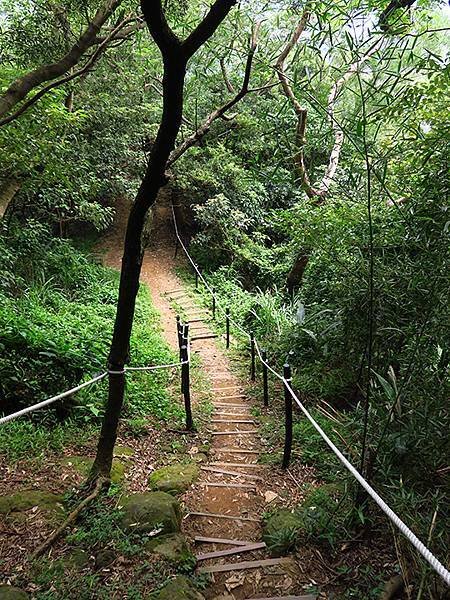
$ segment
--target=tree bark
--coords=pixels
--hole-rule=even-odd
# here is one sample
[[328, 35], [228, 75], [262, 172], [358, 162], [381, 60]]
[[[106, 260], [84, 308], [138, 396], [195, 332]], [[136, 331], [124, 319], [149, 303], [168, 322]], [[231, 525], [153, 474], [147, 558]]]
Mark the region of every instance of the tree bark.
[[124, 366], [127, 361], [143, 254], [142, 235], [147, 212], [156, 200], [159, 190], [167, 182], [166, 171], [169, 156], [175, 145], [177, 135], [180, 129], [182, 120], [184, 84], [188, 59], [211, 37], [237, 0], [216, 0], [203, 20], [182, 44], [167, 24], [160, 0], [142, 0], [141, 4], [145, 20], [152, 36], [161, 51], [164, 65], [163, 90], [163, 112], [157, 136], [152, 148], [146, 173], [142, 182], [131, 210], [127, 225], [121, 271], [117, 309], [113, 335], [109, 357], [109, 392], [95, 459], [90, 476], [94, 478], [100, 476], [109, 477], [121, 410], [123, 405], [125, 386]]

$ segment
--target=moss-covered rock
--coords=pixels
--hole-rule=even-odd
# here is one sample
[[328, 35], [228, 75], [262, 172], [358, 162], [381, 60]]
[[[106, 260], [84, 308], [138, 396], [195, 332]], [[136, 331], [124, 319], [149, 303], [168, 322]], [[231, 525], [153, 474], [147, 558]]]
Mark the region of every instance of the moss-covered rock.
[[135, 452], [134, 449], [128, 446], [116, 446], [114, 449], [114, 457], [119, 457], [123, 458], [127, 457], [128, 458], [134, 455]]
[[149, 492], [147, 493], [135, 494], [122, 499], [119, 506], [123, 511], [121, 522], [122, 527], [126, 532], [147, 533], [161, 529], [161, 534], [174, 533], [180, 531], [181, 519], [181, 510], [178, 502], [172, 495], [162, 492]]
[[36, 490], [24, 490], [13, 494], [0, 497], [0, 514], [15, 513], [19, 513], [28, 510], [37, 506], [42, 510], [55, 513], [62, 515], [64, 513], [63, 502], [63, 497], [46, 491]]
[[29, 600], [30, 596], [27, 593], [20, 589], [9, 585], [0, 585], [0, 600]]
[[159, 469], [153, 472], [149, 478], [149, 484], [151, 489], [165, 492], [176, 495], [182, 493], [188, 489], [191, 484], [195, 481], [199, 474], [199, 468], [195, 463], [191, 462], [192, 463], [170, 465]]
[[[67, 466], [72, 467], [79, 473], [84, 476], [87, 477], [91, 469], [93, 462], [92, 458], [84, 456], [70, 456], [62, 459], [61, 463]], [[123, 461], [118, 458], [114, 458], [112, 463], [111, 472], [111, 479], [112, 483], [120, 483], [123, 481], [125, 474], [126, 466]]]
[[204, 596], [196, 590], [188, 578], [182, 576], [178, 576], [167, 584], [156, 596], [156, 600], [205, 600]]
[[183, 535], [175, 533], [160, 536], [147, 542], [146, 549], [150, 551], [166, 558], [173, 562], [180, 563], [187, 563], [192, 562], [193, 566], [195, 563], [195, 558], [191, 551], [186, 539]]
[[89, 562], [89, 554], [85, 551], [80, 548], [76, 548], [66, 556], [64, 556], [61, 560], [64, 566], [68, 568], [81, 569], [87, 566]]
[[287, 509], [280, 509], [267, 518], [264, 524], [263, 531], [263, 539], [266, 543], [268, 548], [272, 555], [279, 556], [283, 555], [290, 551], [296, 544], [300, 532], [303, 527], [303, 522], [301, 518]]

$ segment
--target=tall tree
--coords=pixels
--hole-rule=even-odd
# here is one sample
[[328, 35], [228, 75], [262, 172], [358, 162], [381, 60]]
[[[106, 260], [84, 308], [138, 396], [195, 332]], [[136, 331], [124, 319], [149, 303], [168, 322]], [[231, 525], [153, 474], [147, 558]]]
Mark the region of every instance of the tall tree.
[[121, 271], [118, 301], [113, 335], [109, 357], [109, 393], [95, 460], [91, 472], [91, 477], [101, 476], [109, 476], [119, 420], [124, 398], [125, 384], [124, 368], [129, 352], [129, 344], [134, 315], [143, 255], [142, 234], [147, 212], [155, 202], [159, 191], [167, 182], [166, 170], [169, 157], [174, 148], [177, 136], [182, 122], [184, 85], [188, 61], [213, 34], [235, 4], [237, 0], [216, 0], [206, 15], [186, 39], [182, 42], [168, 24], [161, 0], [141, 0], [141, 8], [150, 33], [161, 53], [164, 67], [163, 86], [163, 110], [159, 129], [150, 156], [147, 169], [130, 212], [125, 239]]

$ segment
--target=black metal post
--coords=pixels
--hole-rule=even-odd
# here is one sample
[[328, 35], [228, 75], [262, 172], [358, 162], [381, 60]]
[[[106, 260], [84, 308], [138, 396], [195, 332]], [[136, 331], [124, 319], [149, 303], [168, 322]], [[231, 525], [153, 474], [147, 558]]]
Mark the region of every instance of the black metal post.
[[268, 369], [266, 364], [267, 362], [267, 353], [266, 349], [261, 351], [262, 360], [263, 360], [262, 364], [263, 386], [264, 405], [266, 408], [269, 404], [268, 378]]
[[188, 349], [187, 345], [182, 345], [182, 391], [184, 398], [185, 409], [186, 417], [186, 429], [191, 432], [194, 428], [191, 405], [190, 388], [190, 365], [188, 359]]
[[251, 380], [255, 382], [256, 376], [256, 372], [255, 353], [255, 340], [253, 332], [251, 332]]
[[[181, 334], [180, 355], [180, 361], [188, 360], [184, 358], [183, 355], [181, 348], [185, 346], [187, 349], [189, 342], [189, 324], [183, 324], [181, 327]], [[184, 393], [184, 387], [183, 389], [184, 381], [182, 377], [181, 386], [181, 392]]]
[[226, 308], [226, 348], [229, 349], [230, 345], [230, 308]]
[[214, 286], [212, 289], [212, 307], [213, 319], [215, 319], [216, 313], [216, 299], [215, 297], [216, 289]]
[[181, 360], [181, 356], [182, 336], [182, 330], [183, 326], [179, 315], [176, 316], [177, 328], [177, 333], [179, 350], [180, 362]]
[[198, 289], [199, 279], [199, 277], [198, 272], [196, 268], [194, 268], [195, 272], [195, 285], [196, 289]]
[[[287, 469], [289, 465], [291, 456], [292, 448], [293, 421], [292, 398], [291, 393], [287, 387], [286, 383], [284, 383], [285, 414], [285, 439], [282, 469]], [[289, 364], [284, 364], [283, 369], [284, 379], [290, 383], [291, 381], [291, 368]]]

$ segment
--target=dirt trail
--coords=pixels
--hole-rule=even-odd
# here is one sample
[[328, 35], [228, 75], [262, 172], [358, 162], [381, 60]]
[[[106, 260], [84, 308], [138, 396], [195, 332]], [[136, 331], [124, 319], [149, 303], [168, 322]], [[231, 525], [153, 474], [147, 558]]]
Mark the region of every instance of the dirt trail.
[[[261, 516], [268, 508], [268, 499], [275, 497], [286, 484], [269, 473], [269, 467], [257, 463], [262, 446], [257, 423], [251, 412], [251, 404], [244, 393], [249, 381], [241, 381], [233, 374], [225, 351], [220, 348], [215, 339], [191, 340], [191, 352], [199, 355], [204, 373], [211, 381], [214, 410], [210, 426], [211, 448], [207, 463], [202, 464], [201, 477], [183, 497], [187, 514], [183, 525], [185, 532], [195, 544], [196, 555], [234, 548], [236, 544], [201, 542], [194, 538], [199, 537], [244, 541], [251, 543], [261, 542]], [[154, 213], [152, 239], [156, 240], [145, 253], [140, 281], [149, 285], [154, 304], [161, 316], [161, 323], [164, 335], [173, 348], [177, 348], [175, 315], [170, 302], [175, 299], [192, 323], [191, 337], [214, 334], [208, 324], [209, 316], [199, 312], [192, 294], [188, 293], [174, 271], [184, 258], [173, 259], [174, 239], [171, 227], [170, 206], [163, 199]], [[308, 580], [293, 559], [285, 559], [282, 563], [255, 568], [214, 573], [212, 585], [204, 592], [208, 599], [224, 594], [223, 598], [239, 600], [254, 598], [283, 597], [298, 598]], [[101, 246], [106, 264], [120, 269], [123, 239], [128, 207], [122, 202], [118, 209], [112, 233], [104, 239]], [[264, 560], [270, 558], [265, 548], [203, 560], [198, 565], [199, 569], [245, 561]], [[192, 513], [203, 513], [222, 516], [207, 516]], [[301, 596], [308, 600], [317, 596]]]

